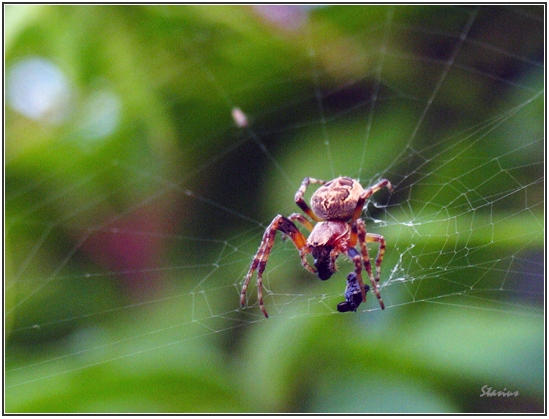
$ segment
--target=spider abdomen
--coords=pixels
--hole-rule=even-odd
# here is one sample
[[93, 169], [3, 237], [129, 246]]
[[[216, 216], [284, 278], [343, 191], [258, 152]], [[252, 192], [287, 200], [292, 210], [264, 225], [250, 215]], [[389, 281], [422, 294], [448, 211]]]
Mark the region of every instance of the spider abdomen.
[[317, 189], [311, 199], [311, 208], [316, 215], [321, 218], [327, 220], [340, 220], [345, 221], [351, 218], [354, 213], [360, 196], [363, 192], [363, 189], [359, 182], [348, 177], [340, 177], [326, 183]]

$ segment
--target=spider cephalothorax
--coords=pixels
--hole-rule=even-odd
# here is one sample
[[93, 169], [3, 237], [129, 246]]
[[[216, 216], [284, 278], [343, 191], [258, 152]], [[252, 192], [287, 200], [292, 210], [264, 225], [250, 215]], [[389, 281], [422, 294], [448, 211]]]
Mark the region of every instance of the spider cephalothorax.
[[[338, 305], [338, 311], [355, 311], [360, 303], [365, 301], [368, 287], [364, 285], [361, 274], [364, 265], [375, 293], [383, 310], [384, 306], [377, 285], [379, 281], [381, 264], [385, 250], [385, 241], [382, 235], [367, 233], [364, 221], [360, 218], [366, 199], [383, 187], [392, 190], [390, 182], [384, 179], [364, 190], [358, 181], [347, 177], [339, 177], [328, 182], [306, 177], [295, 195], [295, 203], [317, 224], [313, 226], [311, 222], [301, 214], [295, 213], [287, 218], [281, 215], [276, 216], [266, 230], [259, 248], [245, 279], [241, 294], [241, 305], [245, 304], [246, 289], [253, 274], [257, 268], [258, 298], [260, 307], [265, 316], [268, 317], [262, 299], [262, 277], [275, 237], [277, 229], [291, 238], [299, 251], [303, 266], [323, 280], [329, 279], [336, 270], [335, 262], [340, 252], [344, 254], [355, 263], [355, 272], [348, 275], [348, 283], [345, 294], [346, 301]], [[366, 242], [379, 242], [379, 248], [375, 263], [376, 273], [374, 278], [367, 248]], [[310, 182], [321, 185], [311, 198], [311, 207], [304, 201], [303, 196]], [[298, 220], [310, 233], [306, 239], [293, 222]], [[305, 257], [309, 252], [313, 256], [315, 269], [310, 266]], [[354, 247], [360, 243], [360, 254]]]

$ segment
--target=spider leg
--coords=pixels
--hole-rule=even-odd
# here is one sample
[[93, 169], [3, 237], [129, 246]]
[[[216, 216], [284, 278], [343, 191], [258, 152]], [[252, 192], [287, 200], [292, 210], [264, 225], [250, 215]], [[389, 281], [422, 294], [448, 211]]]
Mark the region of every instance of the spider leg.
[[382, 179], [377, 183], [372, 186], [371, 186], [364, 191], [364, 198], [366, 199], [368, 198], [379, 190], [384, 187], [388, 188], [391, 193], [393, 190], [392, 184], [386, 179]]
[[310, 233], [313, 229], [313, 224], [302, 215], [298, 213], [293, 213], [287, 218], [291, 221], [296, 221], [300, 222]]
[[341, 250], [339, 250], [341, 249], [337, 246], [333, 248], [330, 253], [330, 262], [329, 269], [333, 272], [335, 272], [337, 270], [336, 265], [336, 260]]
[[[297, 213], [292, 213], [287, 219], [291, 221], [298, 221], [304, 226], [311, 232], [314, 228], [311, 222], [302, 215]], [[298, 248], [300, 251], [301, 262], [304, 267], [312, 273], [316, 273], [316, 270], [309, 265], [306, 259], [306, 254], [310, 253], [311, 251], [309, 247], [305, 246], [306, 247]], [[283, 232], [283, 240], [285, 240], [288, 235]], [[290, 228], [293, 226], [289, 226]]]
[[294, 198], [296, 203], [302, 210], [306, 214], [311, 218], [316, 221], [324, 221], [314, 214], [314, 213], [305, 201], [304, 202], [303, 196], [307, 188], [310, 183], [318, 184], [322, 185], [326, 183], [325, 181], [313, 178], [305, 177], [300, 187], [296, 193]]
[[[360, 244], [363, 262], [372, 286], [373, 291], [378, 299], [380, 305], [383, 310], [385, 307], [377, 286], [379, 281], [378, 272], [380, 275], [380, 266], [385, 249], [385, 241], [381, 236], [372, 234], [370, 236], [370, 240], [368, 240], [368, 236], [366, 232], [365, 224], [363, 220], [359, 218], [355, 222], [352, 227], [351, 240], [355, 231], [356, 231], [358, 236], [358, 241]], [[376, 262], [376, 277], [375, 280], [372, 271], [370, 259], [366, 243], [368, 241], [376, 241], [380, 242], [380, 248]], [[364, 292], [363, 297], [365, 297]]]
[[385, 251], [386, 245], [384, 237], [380, 235], [371, 233], [366, 233], [366, 242], [378, 242], [379, 244], [378, 254], [377, 255], [375, 264], [376, 268], [375, 278], [376, 284], [380, 284], [379, 283], [381, 272], [381, 265]]
[[246, 293], [250, 280], [257, 269], [258, 301], [261, 309], [266, 318], [268, 316], [263, 303], [263, 286], [262, 276], [276, 236], [276, 231], [279, 230], [290, 237], [300, 252], [301, 259], [303, 266], [313, 273], [317, 272], [306, 262], [306, 255], [311, 250], [307, 247], [305, 237], [301, 234], [293, 222], [281, 215], [277, 215], [272, 221], [265, 231], [261, 243], [245, 278], [241, 293], [241, 305], [244, 306]]
[[361, 216], [363, 209], [365, 203], [367, 199], [383, 187], [387, 187], [390, 191], [394, 190], [391, 184], [387, 179], [383, 179], [366, 189], [363, 194], [359, 199], [357, 203], [357, 206], [354, 213], [352, 218], [351, 223], [353, 223]]

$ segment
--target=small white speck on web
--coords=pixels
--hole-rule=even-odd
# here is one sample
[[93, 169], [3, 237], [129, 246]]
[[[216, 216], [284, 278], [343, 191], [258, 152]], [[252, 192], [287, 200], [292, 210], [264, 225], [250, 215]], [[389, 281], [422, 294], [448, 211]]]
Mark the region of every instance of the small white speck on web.
[[236, 126], [239, 128], [244, 128], [248, 127], [249, 123], [248, 119], [246, 115], [240, 108], [236, 107], [232, 109], [231, 114]]

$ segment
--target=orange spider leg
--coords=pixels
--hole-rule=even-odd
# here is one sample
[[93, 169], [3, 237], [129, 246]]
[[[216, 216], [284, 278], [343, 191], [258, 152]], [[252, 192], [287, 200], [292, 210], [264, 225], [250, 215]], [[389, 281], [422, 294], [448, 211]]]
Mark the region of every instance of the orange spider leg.
[[[373, 291], [378, 299], [380, 305], [383, 310], [385, 307], [377, 286], [379, 281], [380, 270], [380, 266], [385, 249], [385, 241], [382, 236], [373, 234], [369, 235], [366, 232], [365, 224], [363, 220], [359, 218], [353, 225], [352, 231], [356, 229], [361, 249], [363, 262], [372, 286]], [[368, 241], [376, 241], [380, 243], [380, 247], [376, 261], [376, 278], [374, 278], [372, 271], [370, 259], [366, 243]], [[363, 299], [365, 302], [365, 291], [363, 287], [362, 289], [364, 294]]]
[[379, 283], [381, 272], [381, 265], [385, 251], [386, 245], [384, 237], [378, 234], [368, 233], [366, 235], [366, 242], [378, 242], [379, 244], [378, 254], [377, 255], [375, 264], [376, 268], [375, 280], [378, 285]]
[[314, 228], [313, 224], [302, 215], [298, 213], [293, 213], [287, 218], [291, 221], [296, 221], [300, 222], [310, 233]]
[[306, 243], [306, 239], [301, 232], [300, 232], [292, 221], [296, 220], [312, 231], [313, 226], [307, 219], [300, 214], [294, 213], [287, 220], [284, 216], [279, 229], [285, 236], [289, 236], [294, 243], [297, 249], [299, 250], [302, 264], [306, 269], [312, 273], [316, 273], [316, 270], [309, 265], [306, 259], [307, 254], [312, 253]]
[[327, 182], [313, 178], [305, 177], [300, 187], [296, 193], [294, 198], [296, 203], [302, 210], [306, 214], [315, 221], [324, 221], [315, 214], [304, 200], [303, 196], [307, 188], [310, 183], [318, 184], [322, 185]]
[[245, 297], [248, 286], [253, 273], [257, 270], [258, 300], [261, 309], [266, 318], [268, 316], [263, 303], [263, 286], [262, 275], [265, 269], [268, 258], [275, 240], [276, 232], [278, 230], [289, 236], [299, 250], [303, 266], [313, 273], [317, 272], [306, 262], [306, 255], [311, 250], [307, 247], [305, 237], [301, 234], [293, 222], [281, 215], [277, 215], [266, 229], [262, 241], [249, 270], [245, 278], [241, 293], [241, 305], [245, 306]]
[[359, 199], [355, 211], [351, 220], [351, 223], [354, 223], [361, 215], [366, 200], [376, 192], [382, 188], [387, 187], [391, 192], [393, 189], [391, 183], [386, 179], [382, 179], [382, 180], [365, 190], [363, 195]]

